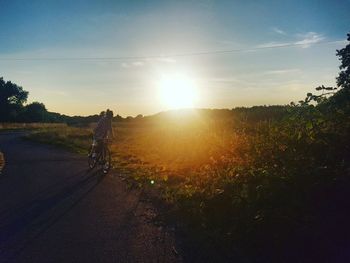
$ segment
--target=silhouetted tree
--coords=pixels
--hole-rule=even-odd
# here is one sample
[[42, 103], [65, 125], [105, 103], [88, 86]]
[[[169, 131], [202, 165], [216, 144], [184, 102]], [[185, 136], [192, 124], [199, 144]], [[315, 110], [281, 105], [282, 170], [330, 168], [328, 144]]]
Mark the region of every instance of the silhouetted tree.
[[[340, 70], [339, 74], [337, 78], [337, 88], [332, 89], [334, 90], [339, 89], [333, 96], [328, 99], [330, 100], [325, 101], [325, 109], [328, 110], [341, 112], [345, 114], [350, 114], [350, 43], [348, 43], [343, 49], [337, 50], [337, 55], [341, 63], [339, 68]], [[315, 89], [322, 90], [322, 94], [319, 96], [323, 96], [328, 93], [324, 91], [329, 91], [333, 88], [322, 86]], [[347, 40], [350, 41], [350, 32], [347, 35]]]
[[14, 121], [18, 115], [27, 99], [28, 95], [28, 92], [23, 90], [21, 87], [9, 81], [5, 82], [1, 76], [0, 81], [0, 121]]
[[[337, 87], [330, 87], [320, 86], [315, 89], [322, 93], [317, 95], [311, 93], [307, 93], [305, 100], [299, 101], [301, 106], [308, 106], [310, 102], [314, 101], [314, 102], [318, 103], [321, 108], [319, 108], [326, 111], [331, 110], [341, 109], [345, 112], [350, 112], [350, 43], [348, 43], [345, 48], [338, 50], [336, 54], [341, 62], [339, 74], [337, 78]], [[350, 41], [350, 32], [347, 35], [347, 40]], [[330, 95], [334, 95], [330, 97]]]
[[113, 116], [113, 121], [120, 122], [118, 121], [122, 121], [125, 119], [123, 117], [118, 114], [114, 117]]
[[[340, 87], [344, 89], [350, 90], [350, 42], [346, 47], [340, 50], [337, 50], [337, 55], [339, 58], [341, 62], [340, 69], [341, 70], [338, 77], [337, 78], [337, 83], [338, 87]], [[347, 36], [347, 40], [350, 41], [350, 33], [348, 33]]]
[[22, 121], [27, 122], [46, 122], [47, 120], [47, 111], [45, 105], [42, 103], [37, 102], [33, 102], [33, 103], [26, 105], [23, 112], [21, 117]]

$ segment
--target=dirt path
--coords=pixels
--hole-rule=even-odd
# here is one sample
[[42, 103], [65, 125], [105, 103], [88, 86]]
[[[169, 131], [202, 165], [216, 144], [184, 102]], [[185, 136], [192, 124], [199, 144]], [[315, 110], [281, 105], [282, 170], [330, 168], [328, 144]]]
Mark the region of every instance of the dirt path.
[[21, 133], [0, 134], [0, 150], [4, 153], [6, 164], [0, 178], [0, 262], [182, 262], [181, 257], [174, 252], [175, 244], [174, 233], [151, 223], [155, 213], [155, 209], [140, 197], [140, 192], [136, 190], [129, 190], [115, 172], [103, 177], [101, 171], [95, 170], [90, 173], [87, 169], [86, 158], [49, 146], [32, 143], [21, 139]]

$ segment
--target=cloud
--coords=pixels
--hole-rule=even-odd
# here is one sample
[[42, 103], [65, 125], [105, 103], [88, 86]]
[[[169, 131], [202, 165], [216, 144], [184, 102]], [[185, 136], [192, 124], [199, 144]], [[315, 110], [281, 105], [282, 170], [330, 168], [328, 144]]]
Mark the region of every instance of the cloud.
[[168, 63], [176, 63], [177, 61], [176, 59], [169, 57], [160, 57], [158, 58], [149, 58], [145, 60], [148, 62], [153, 63], [157, 62]]
[[269, 42], [267, 43], [262, 44], [255, 46], [258, 48], [268, 48], [281, 47], [288, 46], [294, 44], [291, 42]]
[[294, 68], [296, 69], [284, 69], [272, 70], [266, 71], [262, 74], [267, 75], [280, 75], [285, 74], [296, 73], [301, 71], [302, 70], [298, 69]]
[[302, 48], [306, 48], [310, 47], [310, 45], [318, 43], [325, 39], [325, 37], [321, 34], [319, 34], [315, 32], [308, 32], [304, 34], [297, 34], [297, 38], [298, 37], [302, 38], [302, 40], [296, 41], [295, 44], [300, 45], [301, 45]]
[[314, 32], [306, 32], [308, 33], [300, 34], [296, 34], [295, 36], [296, 40], [288, 42], [270, 42], [258, 45], [257, 48], [273, 48], [277, 47], [294, 46], [299, 46], [302, 48], [307, 48], [314, 44], [316, 44], [325, 40], [325, 37], [321, 34]]
[[225, 78], [225, 77], [223, 78], [212, 78], [208, 79], [209, 82], [222, 83], [241, 83], [242, 81], [243, 80], [233, 77]]
[[125, 62], [121, 63], [121, 66], [124, 68], [139, 67], [141, 67], [145, 65], [145, 62], [141, 61], [136, 61], [132, 62], [127, 62], [129, 63]]
[[145, 63], [141, 61], [136, 61], [132, 63], [133, 66], [138, 67], [144, 66]]
[[156, 60], [160, 62], [170, 63], [174, 63], [178, 62], [174, 59], [169, 57], [168, 58], [164, 57], [165, 58], [157, 58]]
[[281, 35], [287, 35], [287, 33], [286, 32], [282, 30], [277, 27], [273, 27], [272, 30], [274, 32]]
[[154, 62], [170, 63], [174, 63], [178, 62], [174, 59], [169, 57], [163, 57], [165, 58], [159, 57], [161, 58], [152, 58], [146, 59], [142, 61], [125, 62], [121, 63], [121, 67], [126, 68], [131, 68], [142, 67], [146, 65], [148, 62], [148, 64], [152, 64]]

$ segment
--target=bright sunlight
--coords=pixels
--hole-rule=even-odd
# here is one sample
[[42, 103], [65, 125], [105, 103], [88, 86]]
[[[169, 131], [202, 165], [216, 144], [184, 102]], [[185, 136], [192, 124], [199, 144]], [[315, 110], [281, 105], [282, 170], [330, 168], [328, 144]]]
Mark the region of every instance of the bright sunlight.
[[163, 75], [160, 81], [159, 88], [159, 93], [161, 102], [168, 108], [170, 109], [189, 108], [193, 107], [197, 99], [198, 95], [195, 83], [195, 81], [186, 75], [178, 74], [171, 75]]

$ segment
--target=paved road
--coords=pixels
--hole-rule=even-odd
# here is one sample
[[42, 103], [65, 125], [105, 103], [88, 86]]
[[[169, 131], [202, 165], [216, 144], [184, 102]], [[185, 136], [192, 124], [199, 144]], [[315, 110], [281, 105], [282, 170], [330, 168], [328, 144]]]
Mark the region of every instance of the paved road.
[[152, 223], [155, 211], [151, 204], [142, 199], [140, 192], [134, 189], [130, 190], [117, 175], [112, 173], [106, 176], [97, 170], [88, 172], [85, 158], [53, 147], [22, 140], [20, 133], [2, 133], [0, 137], [0, 149], [4, 154], [6, 162], [5, 168], [0, 176], [0, 262], [180, 262], [182, 258], [173, 251], [176, 247], [173, 233]]

